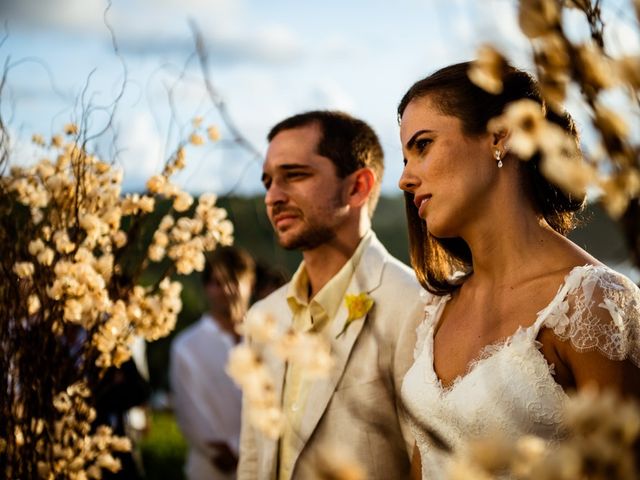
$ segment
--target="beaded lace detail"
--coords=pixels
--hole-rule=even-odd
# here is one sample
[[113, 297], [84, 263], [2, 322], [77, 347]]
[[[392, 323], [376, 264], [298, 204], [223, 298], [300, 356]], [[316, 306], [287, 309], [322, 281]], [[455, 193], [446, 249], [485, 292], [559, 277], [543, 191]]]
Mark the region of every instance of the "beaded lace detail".
[[637, 286], [624, 276], [605, 267], [585, 266], [574, 270], [567, 278], [554, 299], [538, 316], [544, 320], [544, 326], [552, 329], [560, 339], [570, 341], [573, 348], [578, 352], [597, 351], [611, 360], [630, 360], [640, 368], [640, 294]]
[[561, 412], [566, 395], [554, 379], [554, 371], [539, 350], [540, 344], [536, 339], [541, 328], [550, 328], [560, 339], [568, 341], [577, 352], [597, 351], [609, 359], [618, 360], [628, 359], [640, 368], [640, 290], [626, 277], [606, 267], [596, 266], [575, 267], [567, 276], [550, 304], [539, 312], [534, 323], [526, 328], [522, 327], [505, 340], [485, 347], [481, 355], [449, 387], [444, 388], [433, 369], [433, 334], [443, 309], [450, 297], [428, 296], [425, 311], [425, 319], [417, 329], [417, 341], [414, 353], [414, 363], [405, 376], [402, 388], [402, 400], [409, 413], [411, 427], [421, 454], [424, 480], [446, 478], [446, 455], [436, 448], [426, 432], [432, 431], [453, 448], [462, 447], [466, 439], [498, 431], [512, 439], [529, 433], [551, 440], [559, 437]]
[[416, 344], [414, 348], [414, 359], [415, 361], [423, 350], [425, 341], [429, 333], [431, 322], [428, 320], [432, 319], [439, 318], [439, 310], [443, 308], [450, 297], [449, 295], [440, 297], [426, 292], [422, 292], [422, 295], [425, 300], [425, 319], [416, 327]]

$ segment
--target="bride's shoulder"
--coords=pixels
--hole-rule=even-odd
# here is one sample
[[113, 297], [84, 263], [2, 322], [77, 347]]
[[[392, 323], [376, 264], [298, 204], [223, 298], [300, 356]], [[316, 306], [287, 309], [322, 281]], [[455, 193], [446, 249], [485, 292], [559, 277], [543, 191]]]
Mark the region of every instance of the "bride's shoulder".
[[426, 290], [422, 290], [420, 294], [424, 304], [425, 315], [424, 320], [426, 322], [433, 318], [439, 308], [447, 302], [451, 298], [451, 294], [442, 294], [444, 295], [435, 294]]
[[640, 366], [640, 289], [626, 276], [606, 266], [590, 264], [574, 268], [567, 276], [555, 299], [541, 314], [545, 326], [551, 329], [563, 341], [569, 340], [573, 349], [579, 352], [598, 351], [609, 359], [616, 360], [631, 359], [635, 364]]
[[582, 303], [602, 302], [607, 301], [629, 303], [637, 305], [640, 298], [640, 290], [636, 284], [625, 275], [607, 266], [601, 264], [597, 265], [589, 264], [575, 267], [567, 276], [563, 285], [569, 300], [580, 299]]
[[438, 320], [439, 312], [446, 302], [450, 299], [450, 295], [439, 295], [423, 290], [421, 296], [424, 302], [424, 316], [422, 320], [416, 327], [416, 342], [414, 352], [414, 359], [418, 357], [424, 348], [425, 342], [429, 335], [434, 324]]

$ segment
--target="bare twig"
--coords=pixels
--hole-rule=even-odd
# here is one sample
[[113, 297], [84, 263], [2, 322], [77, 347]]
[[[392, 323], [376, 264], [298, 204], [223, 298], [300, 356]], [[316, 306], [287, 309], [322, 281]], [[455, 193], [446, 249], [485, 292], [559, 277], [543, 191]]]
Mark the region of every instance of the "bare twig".
[[605, 25], [602, 19], [600, 6], [601, 0], [595, 0], [595, 2], [586, 9], [584, 11], [586, 17], [590, 27], [591, 37], [598, 46], [604, 51], [605, 46], [604, 39], [604, 27]]
[[103, 22], [110, 35], [112, 44], [113, 52], [119, 60], [123, 71], [123, 79], [118, 93], [112, 102], [102, 108], [106, 111], [110, 112], [106, 125], [100, 130], [85, 139], [85, 143], [93, 139], [101, 136], [112, 127], [116, 112], [121, 100], [124, 95], [128, 79], [128, 69], [125, 61], [120, 52], [114, 30], [108, 20], [108, 14], [112, 6], [112, 1], [109, 0], [103, 15]]
[[5, 32], [1, 39], [0, 40], [0, 48], [2, 48], [2, 47], [9, 37], [9, 25], [8, 20], [5, 20], [4, 24], [3, 24]]
[[214, 87], [209, 74], [208, 60], [208, 56], [203, 37], [195, 22], [196, 21], [190, 20], [190, 25], [193, 35], [206, 89], [211, 100], [220, 114], [225, 125], [230, 132], [233, 140], [236, 144], [251, 153], [252, 159], [258, 162], [262, 163], [262, 155], [258, 149], [243, 135], [229, 114], [226, 104], [221, 96]]
[[7, 59], [0, 82], [0, 175], [4, 173], [8, 165], [10, 143], [10, 139], [5, 125], [3, 121], [1, 113], [2, 109], [3, 92], [8, 72], [7, 66], [9, 59]]

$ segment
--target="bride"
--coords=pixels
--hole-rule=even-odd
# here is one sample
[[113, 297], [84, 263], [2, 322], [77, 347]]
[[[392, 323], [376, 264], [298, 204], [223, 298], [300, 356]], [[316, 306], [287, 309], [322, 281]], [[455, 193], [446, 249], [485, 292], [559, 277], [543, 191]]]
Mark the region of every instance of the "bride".
[[502, 94], [492, 95], [475, 86], [468, 78], [469, 62], [446, 67], [411, 86], [398, 107], [405, 167], [399, 185], [405, 192], [413, 266], [421, 283], [430, 293], [424, 321], [419, 328], [413, 364], [403, 380], [402, 399], [409, 413], [416, 442], [413, 458], [413, 478], [436, 479], [445, 477], [446, 457], [432, 444], [425, 427], [456, 449], [468, 439], [498, 431], [512, 439], [530, 433], [552, 440], [558, 436], [562, 406], [568, 392], [592, 384], [640, 399], [640, 291], [629, 279], [608, 268], [565, 237], [585, 199], [569, 195], [549, 183], [539, 172], [540, 154], [525, 162], [509, 149], [510, 126], [489, 129], [491, 119], [503, 113], [507, 105], [526, 98], [575, 140], [573, 146], [579, 155], [575, 127], [569, 115], [546, 109], [534, 80], [524, 72], [510, 68], [504, 78]]

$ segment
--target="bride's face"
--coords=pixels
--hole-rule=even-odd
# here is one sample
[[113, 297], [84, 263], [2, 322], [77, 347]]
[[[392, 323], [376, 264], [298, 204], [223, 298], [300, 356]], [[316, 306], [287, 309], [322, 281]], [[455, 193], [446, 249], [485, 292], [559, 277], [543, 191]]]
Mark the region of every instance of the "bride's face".
[[405, 165], [399, 184], [401, 189], [413, 195], [413, 199], [421, 218], [426, 221], [429, 232], [439, 238], [463, 236], [463, 230], [482, 214], [498, 173], [498, 169], [492, 155], [492, 136], [488, 134], [470, 135], [463, 132], [461, 120], [454, 116], [443, 114], [436, 106], [429, 96], [411, 100], [402, 115], [400, 133]]

